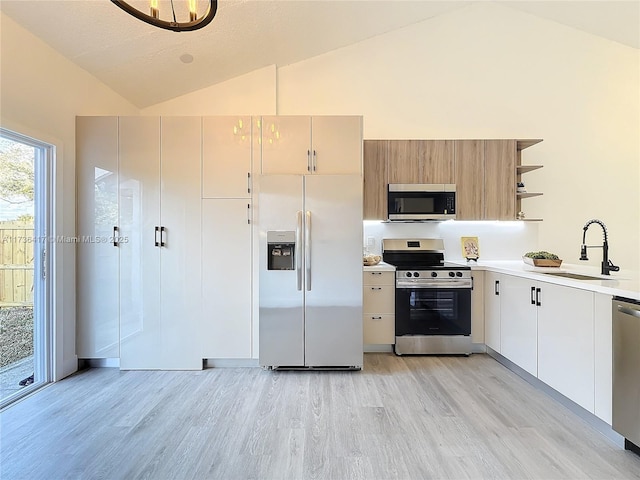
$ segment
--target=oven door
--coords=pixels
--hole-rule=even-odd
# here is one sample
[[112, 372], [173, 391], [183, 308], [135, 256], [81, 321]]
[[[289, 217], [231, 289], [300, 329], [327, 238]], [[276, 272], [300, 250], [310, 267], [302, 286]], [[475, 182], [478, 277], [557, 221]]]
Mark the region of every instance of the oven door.
[[396, 336], [411, 335], [463, 335], [467, 336], [471, 334], [471, 288], [408, 288], [396, 287]]

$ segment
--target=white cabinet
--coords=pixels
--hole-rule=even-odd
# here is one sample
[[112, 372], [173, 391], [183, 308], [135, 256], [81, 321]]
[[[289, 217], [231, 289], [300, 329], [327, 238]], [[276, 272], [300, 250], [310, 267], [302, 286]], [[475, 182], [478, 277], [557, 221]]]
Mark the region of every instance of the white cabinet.
[[231, 358], [252, 358], [252, 244], [251, 239], [252, 141], [252, 117], [203, 117], [203, 135], [202, 264], [202, 287], [201, 292], [202, 310], [201, 333], [200, 337], [202, 358], [212, 359]]
[[364, 345], [383, 344], [395, 344], [395, 271], [372, 271], [368, 270], [363, 272], [363, 319]]
[[538, 331], [538, 378], [556, 390], [591, 412], [594, 412], [594, 292], [539, 282]]
[[500, 329], [501, 325], [500, 284], [503, 275], [493, 272], [487, 271], [484, 275], [484, 334], [486, 346], [501, 354], [501, 349], [500, 338], [501, 334]]
[[118, 117], [106, 117], [76, 117], [77, 226], [77, 236], [82, 240], [77, 245], [77, 316], [76, 351], [79, 358], [119, 358], [118, 261], [119, 257], [118, 247], [113, 244], [115, 228], [118, 224]]
[[200, 314], [201, 264], [201, 202], [200, 195], [201, 121], [199, 117], [121, 117], [119, 125], [120, 198], [120, 233], [126, 240], [121, 243], [120, 258], [120, 365], [122, 369], [198, 369], [203, 367], [197, 340]]
[[362, 175], [362, 116], [266, 116], [261, 118], [261, 128], [260, 139], [262, 164], [261, 169], [262, 174], [338, 174], [342, 175], [355, 174]]
[[509, 275], [485, 272], [485, 341], [488, 346], [545, 383], [566, 397], [611, 424], [611, 297], [585, 290]]
[[537, 376], [537, 319], [536, 292], [537, 284], [529, 279], [511, 276], [503, 276], [500, 286], [501, 307], [500, 322], [500, 336], [501, 354], [534, 376]]
[[251, 299], [251, 241], [250, 202], [246, 199], [203, 199], [202, 214], [203, 243], [202, 262], [203, 268], [201, 341], [203, 358], [252, 358]]
[[252, 135], [251, 137], [252, 124], [251, 117], [245, 116], [220, 116], [216, 117], [204, 117], [202, 121], [203, 135], [202, 142], [203, 146], [202, 157], [202, 198], [249, 198], [251, 193], [251, 160], [252, 156], [251, 147]]
[[594, 414], [610, 425], [612, 424], [612, 366], [613, 357], [612, 318], [612, 296], [599, 293], [594, 293], [594, 362], [595, 366], [594, 379], [595, 398], [594, 399]]
[[473, 287], [471, 297], [471, 338], [473, 343], [485, 344], [485, 332], [484, 309], [484, 272], [475, 270], [472, 273]]

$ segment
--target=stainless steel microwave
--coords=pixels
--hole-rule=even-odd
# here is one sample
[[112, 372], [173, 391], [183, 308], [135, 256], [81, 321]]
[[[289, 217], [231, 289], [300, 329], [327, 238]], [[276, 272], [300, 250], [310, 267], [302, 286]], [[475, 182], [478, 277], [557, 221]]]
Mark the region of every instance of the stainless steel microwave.
[[393, 221], [445, 220], [456, 218], [456, 184], [389, 184], [387, 193], [388, 207], [388, 220]]

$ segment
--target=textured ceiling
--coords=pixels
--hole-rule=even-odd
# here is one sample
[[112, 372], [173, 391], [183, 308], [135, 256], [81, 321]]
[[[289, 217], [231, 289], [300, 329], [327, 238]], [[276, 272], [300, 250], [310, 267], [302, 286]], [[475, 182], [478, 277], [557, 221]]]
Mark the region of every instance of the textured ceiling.
[[[287, 0], [220, 0], [216, 17], [210, 25], [199, 31], [179, 33], [158, 29], [133, 18], [106, 0], [0, 0], [0, 9], [18, 23], [139, 107], [145, 107], [243, 74], [268, 65], [287, 65], [469, 5], [472, 1], [332, 0], [295, 1]], [[640, 0], [620, 1], [506, 1], [500, 3], [592, 33], [640, 49]], [[186, 54], [193, 56], [193, 63], [183, 63], [179, 58]], [[135, 5], [145, 9], [148, 1], [131, 1]], [[161, 12], [169, 11], [164, 0], [160, 0]]]

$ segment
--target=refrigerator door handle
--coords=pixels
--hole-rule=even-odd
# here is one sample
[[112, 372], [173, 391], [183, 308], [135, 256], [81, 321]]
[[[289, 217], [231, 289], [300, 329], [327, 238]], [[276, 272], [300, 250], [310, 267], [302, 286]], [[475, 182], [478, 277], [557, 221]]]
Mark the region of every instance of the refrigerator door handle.
[[302, 211], [297, 211], [297, 219], [295, 235], [295, 252], [294, 250], [295, 259], [297, 283], [297, 290], [300, 291], [302, 290], [302, 262], [301, 258], [302, 236]]
[[307, 291], [311, 291], [311, 212], [306, 210], [305, 227], [305, 282]]

